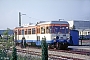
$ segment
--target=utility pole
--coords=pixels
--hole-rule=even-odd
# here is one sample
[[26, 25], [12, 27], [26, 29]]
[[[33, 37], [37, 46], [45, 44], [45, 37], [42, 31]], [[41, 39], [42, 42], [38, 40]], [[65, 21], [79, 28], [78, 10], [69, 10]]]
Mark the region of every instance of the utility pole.
[[82, 32], [81, 44], [82, 46], [83, 35], [83, 29]]
[[21, 26], [21, 12], [19, 12], [19, 26]]

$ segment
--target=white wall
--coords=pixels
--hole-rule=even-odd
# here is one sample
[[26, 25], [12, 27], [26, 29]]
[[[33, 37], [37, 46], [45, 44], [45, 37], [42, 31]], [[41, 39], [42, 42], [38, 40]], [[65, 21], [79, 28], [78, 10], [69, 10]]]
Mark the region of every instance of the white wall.
[[73, 28], [74, 22], [73, 20], [72, 20], [71, 21], [67, 21], [69, 24], [70, 29], [72, 26]]

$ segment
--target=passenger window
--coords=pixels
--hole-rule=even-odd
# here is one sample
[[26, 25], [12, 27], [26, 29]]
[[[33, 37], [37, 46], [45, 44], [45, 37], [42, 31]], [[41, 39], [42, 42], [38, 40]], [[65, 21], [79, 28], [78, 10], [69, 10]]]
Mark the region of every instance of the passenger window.
[[35, 34], [35, 28], [32, 28], [32, 34]]
[[41, 34], [45, 34], [45, 28], [43, 27], [41, 27]]
[[49, 27], [46, 27], [46, 33], [49, 33]]
[[27, 28], [25, 31], [25, 36], [27, 33]]
[[28, 29], [28, 34], [31, 34], [31, 29]]

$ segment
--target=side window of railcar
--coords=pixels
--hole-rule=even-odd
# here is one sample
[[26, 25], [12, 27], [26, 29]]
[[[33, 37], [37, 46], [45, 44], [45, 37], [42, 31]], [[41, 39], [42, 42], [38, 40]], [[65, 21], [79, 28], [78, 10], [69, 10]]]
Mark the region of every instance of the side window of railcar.
[[49, 27], [46, 27], [46, 33], [49, 33]]
[[47, 26], [46, 29], [46, 33], [54, 33], [54, 28], [51, 26]]
[[15, 32], [15, 35], [17, 35], [17, 29]]
[[28, 29], [28, 34], [31, 34], [31, 29]]
[[41, 34], [45, 34], [45, 27], [41, 27]]
[[24, 35], [24, 29], [22, 29], [22, 35]]
[[21, 35], [21, 30], [18, 30], [18, 35]]
[[25, 31], [25, 36], [27, 33], [27, 28]]
[[40, 33], [40, 28], [37, 28], [37, 33]]
[[32, 28], [32, 34], [35, 34], [35, 28]]

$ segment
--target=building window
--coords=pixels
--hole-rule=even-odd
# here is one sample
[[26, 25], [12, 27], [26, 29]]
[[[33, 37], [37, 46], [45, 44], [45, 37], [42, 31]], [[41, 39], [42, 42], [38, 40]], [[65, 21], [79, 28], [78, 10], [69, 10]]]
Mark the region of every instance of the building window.
[[32, 28], [32, 34], [35, 34], [35, 28]]
[[87, 32], [84, 32], [84, 35], [87, 35]]
[[28, 29], [28, 34], [31, 34], [31, 29]]

